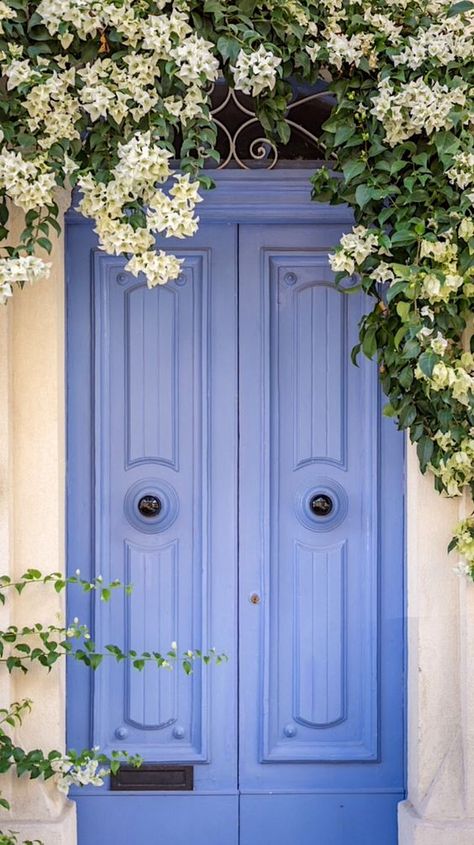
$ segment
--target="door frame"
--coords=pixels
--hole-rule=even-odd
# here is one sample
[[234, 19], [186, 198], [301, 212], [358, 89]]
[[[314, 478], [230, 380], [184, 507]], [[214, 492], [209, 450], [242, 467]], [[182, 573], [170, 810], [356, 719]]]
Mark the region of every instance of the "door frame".
[[[78, 314], [75, 301], [69, 295], [68, 283], [73, 269], [69, 263], [68, 236], [71, 227], [92, 225], [74, 208], [77, 204], [73, 196], [73, 205], [66, 215], [66, 331], [67, 377], [67, 414], [66, 547], [69, 576], [80, 566], [82, 577], [93, 578], [93, 573], [87, 569], [93, 557], [94, 524], [90, 505], [93, 458], [93, 417], [83, 409], [90, 409], [91, 384], [93, 377], [93, 345], [90, 291], [84, 291], [84, 305]], [[211, 172], [217, 188], [206, 193], [198, 209], [200, 220], [207, 223], [213, 221], [237, 223], [294, 224], [305, 223], [336, 226], [349, 230], [353, 224], [353, 214], [346, 205], [332, 206], [311, 200], [310, 167], [292, 167], [283, 169], [242, 171], [235, 169]], [[67, 719], [68, 734], [73, 724], [77, 738], [79, 723], [83, 747], [90, 745], [89, 716], [84, 717], [84, 698], [91, 700], [90, 673], [82, 673], [83, 697], [68, 698]], [[74, 599], [75, 614], [86, 623], [90, 617], [90, 597], [86, 594], [80, 596], [76, 593]], [[403, 596], [404, 612], [403, 639], [404, 663], [406, 668], [406, 647], [405, 530], [403, 526]], [[91, 457], [89, 467], [80, 460], [74, 445], [79, 437]], [[406, 747], [406, 679], [403, 694], [404, 743]], [[403, 466], [400, 470], [405, 497], [405, 447], [403, 447]], [[385, 420], [381, 426], [387, 432], [394, 422]], [[378, 410], [381, 414], [381, 390], [379, 386]], [[404, 747], [405, 770], [404, 779], [406, 783], [406, 751]], [[405, 513], [403, 506], [403, 523], [405, 527]]]

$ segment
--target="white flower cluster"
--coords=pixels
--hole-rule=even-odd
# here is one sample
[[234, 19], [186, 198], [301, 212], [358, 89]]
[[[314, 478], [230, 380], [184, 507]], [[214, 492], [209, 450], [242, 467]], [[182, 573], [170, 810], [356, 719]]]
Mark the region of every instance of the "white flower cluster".
[[5, 304], [8, 298], [12, 296], [14, 283], [22, 286], [27, 283], [32, 283], [48, 277], [50, 268], [50, 264], [34, 256], [23, 256], [15, 258], [0, 258], [0, 305]]
[[457, 525], [454, 537], [456, 550], [460, 553], [468, 564], [460, 564], [458, 568], [459, 574], [473, 575], [474, 567], [474, 515], [471, 516], [462, 521]]
[[39, 80], [40, 74], [33, 67], [31, 63], [28, 59], [21, 59], [12, 57], [11, 61], [7, 61], [3, 67], [4, 73], [7, 79], [7, 90], [12, 90], [22, 84], [35, 80]]
[[39, 146], [46, 150], [54, 143], [63, 140], [71, 140], [81, 137], [76, 125], [81, 117], [81, 110], [78, 98], [75, 92], [76, 78], [74, 69], [68, 69], [61, 73], [53, 72], [50, 77], [43, 80], [33, 86], [24, 99], [24, 106], [29, 116], [27, 121], [30, 131], [38, 136]]
[[[89, 175], [82, 178], [78, 183], [84, 195], [79, 207], [84, 215], [94, 219], [102, 248], [111, 254], [127, 254], [131, 256], [126, 268], [135, 275], [141, 272], [145, 274], [150, 287], [178, 277], [182, 261], [161, 251], [154, 252], [155, 233], [161, 233], [168, 237], [182, 238], [190, 236], [196, 231], [198, 220], [194, 215], [195, 204], [200, 201], [198, 182], [190, 182], [188, 175], [178, 175], [167, 193], [156, 186], [166, 182], [172, 175], [169, 165], [170, 152], [152, 141], [151, 131], [136, 133], [129, 142], [120, 146], [118, 151], [119, 161], [111, 171], [111, 180], [106, 184], [97, 182]], [[139, 226], [130, 224], [127, 208], [134, 203], [147, 209]]]
[[43, 207], [51, 203], [56, 185], [54, 173], [47, 171], [44, 158], [38, 158], [34, 160], [26, 160], [20, 153], [4, 150], [0, 154], [0, 189], [4, 189], [15, 205], [26, 211]]
[[148, 251], [138, 255], [133, 256], [126, 265], [126, 269], [136, 276], [142, 273], [146, 276], [149, 288], [158, 285], [165, 284], [169, 281], [175, 279], [179, 276], [181, 270], [182, 260], [178, 259], [174, 256], [161, 250], [159, 251]]
[[[64, 74], [53, 73], [51, 77], [34, 86], [27, 98], [27, 109], [30, 115], [32, 131], [36, 131], [41, 123], [42, 132], [52, 123], [50, 145], [57, 139], [79, 137], [75, 125], [85, 110], [93, 122], [110, 115], [119, 124], [129, 115], [137, 122], [152, 110], [161, 106], [156, 84], [163, 70], [159, 63], [172, 62], [176, 65], [176, 76], [186, 87], [182, 97], [165, 99], [163, 105], [169, 114], [179, 118], [183, 124], [201, 115], [206, 98], [205, 87], [217, 78], [219, 64], [212, 52], [212, 44], [193, 32], [186, 13], [175, 7], [167, 14], [143, 15], [140, 4], [125, 7], [97, 0], [43, 0], [37, 10], [52, 35], [60, 33], [63, 46], [67, 47], [76, 33], [82, 40], [94, 36], [107, 27], [115, 27], [132, 51], [122, 59], [124, 66], [106, 55], [78, 71], [64, 67]], [[37, 81], [37, 74], [28, 60], [11, 62], [5, 67], [10, 89], [23, 82]], [[166, 4], [157, 3], [157, 11]], [[64, 58], [56, 57], [60, 63], [64, 64]]]
[[396, 44], [399, 42], [402, 31], [402, 26], [391, 18], [388, 14], [383, 14], [379, 11], [374, 11], [371, 3], [364, 11], [364, 20], [371, 25], [378, 35], [383, 34], [391, 44]]
[[[383, 124], [387, 141], [392, 147], [409, 138], [424, 131], [429, 135], [438, 130], [451, 128], [453, 124], [451, 112], [457, 107], [464, 107], [466, 103], [466, 85], [462, 83], [452, 88], [435, 80], [428, 83], [421, 77], [407, 83], [401, 84], [397, 92], [391, 80], [386, 78], [379, 83], [379, 92], [373, 99], [373, 106], [371, 113]], [[466, 116], [463, 122], [468, 122]]]
[[[448, 364], [441, 360], [434, 365], [432, 373], [428, 375], [422, 371], [418, 364], [415, 369], [415, 378], [426, 381], [428, 390], [436, 392], [448, 389], [453, 397], [461, 404], [467, 407], [471, 405], [474, 399], [474, 359], [472, 353], [464, 352], [459, 359]], [[474, 463], [472, 469], [474, 479]]]
[[[358, 66], [362, 58], [366, 57], [369, 61], [369, 66], [375, 68], [377, 64], [377, 59], [374, 50], [375, 39], [373, 34], [369, 32], [363, 32], [354, 34], [349, 37], [340, 30], [336, 30], [327, 33], [327, 39], [324, 45], [328, 52], [329, 56], [329, 62], [339, 70], [343, 67], [344, 62], [348, 64]], [[320, 51], [320, 45], [316, 44], [307, 46], [306, 50], [313, 61], [319, 57]]]
[[[426, 238], [421, 239], [419, 253], [420, 265], [411, 269], [401, 267], [396, 263], [392, 265], [384, 261], [380, 261], [375, 269], [370, 272], [370, 276], [376, 283], [389, 283], [393, 285], [400, 281], [406, 281], [416, 288], [418, 296], [433, 304], [449, 301], [450, 297], [462, 288], [465, 295], [470, 295], [473, 284], [471, 280], [474, 275], [474, 268], [467, 268], [462, 275], [459, 269], [459, 248], [453, 237], [453, 231], [449, 230], [440, 238], [433, 240]], [[467, 241], [474, 236], [474, 222], [465, 217], [458, 226], [458, 236]], [[424, 313], [432, 316], [432, 312], [428, 306], [424, 306]], [[431, 334], [429, 330], [423, 330], [426, 335]]]
[[257, 50], [251, 53], [241, 50], [238, 55], [235, 66], [230, 67], [233, 73], [235, 89], [255, 97], [267, 88], [271, 90], [275, 87], [277, 69], [280, 65], [282, 60], [262, 45]]
[[[437, 477], [441, 480], [448, 496], [452, 497], [461, 495], [464, 487], [474, 481], [474, 437], [471, 436], [463, 439], [455, 450], [451, 444], [448, 455], [440, 460], [438, 468], [430, 464], [429, 468], [433, 473]], [[466, 556], [466, 549], [459, 549], [460, 553]]]
[[70, 787], [74, 785], [81, 786], [91, 785], [96, 786], [101, 786], [104, 782], [104, 777], [109, 774], [109, 770], [103, 768], [99, 768], [99, 761], [93, 757], [86, 760], [82, 763], [76, 763], [67, 755], [53, 759], [51, 765], [52, 769], [56, 772], [54, 780], [58, 789], [67, 795]]
[[365, 226], [358, 226], [353, 228], [351, 232], [342, 236], [338, 249], [334, 254], [329, 255], [329, 260], [331, 268], [334, 272], [345, 272], [351, 275], [362, 264], [369, 255], [377, 251], [378, 247], [378, 236], [371, 232]]
[[125, 67], [121, 67], [114, 61], [107, 57], [100, 59], [78, 71], [78, 75], [84, 86], [78, 91], [80, 104], [89, 115], [93, 123], [109, 114], [119, 125], [129, 113], [137, 122], [156, 106], [159, 98], [156, 89], [156, 80], [160, 73], [157, 57], [135, 56], [126, 56], [124, 60]]
[[406, 46], [398, 53], [393, 55], [392, 59], [395, 65], [406, 65], [412, 69], [417, 69], [425, 62], [435, 60], [443, 66], [455, 61], [468, 61], [474, 59], [474, 12], [467, 10], [464, 15], [454, 15], [446, 18], [440, 23], [433, 24], [424, 30], [421, 26], [415, 37], [408, 38]]
[[470, 271], [466, 271], [465, 275], [460, 274], [458, 264], [458, 247], [452, 237], [452, 232], [448, 232], [443, 238], [434, 241], [423, 238], [420, 247], [420, 259], [431, 259], [434, 266], [430, 268], [423, 267], [418, 274], [418, 281], [421, 286], [420, 295], [431, 303], [442, 302], [447, 302], [453, 293], [457, 292], [464, 284], [469, 283]]
[[[148, 48], [161, 53], [161, 57], [167, 58], [171, 44], [170, 38], [173, 33], [181, 39], [192, 32], [186, 14], [175, 6], [168, 15], [142, 15], [143, 5], [139, 3], [126, 5], [116, 4], [107, 0], [41, 0], [36, 10], [43, 20], [51, 35], [59, 34], [64, 47], [68, 47], [76, 33], [83, 40], [94, 37], [107, 27], [114, 27], [125, 36], [126, 43], [135, 48], [141, 40], [147, 39]], [[162, 11], [167, 4], [161, 0], [154, 3], [155, 11]]]
[[474, 152], [462, 151], [454, 156], [455, 163], [447, 172], [447, 176], [449, 180], [463, 190], [464, 189], [474, 183]]
[[218, 61], [213, 55], [211, 51], [213, 45], [199, 36], [195, 32], [181, 42], [169, 52], [178, 65], [177, 75], [186, 86], [199, 84], [203, 78], [207, 81], [213, 81], [217, 78], [219, 65]]
[[460, 223], [458, 229], [458, 234], [461, 239], [467, 242], [474, 238], [474, 219], [469, 218], [465, 217]]
[[2, 26], [2, 22], [6, 20], [13, 20], [16, 16], [16, 11], [8, 6], [1, 0], [0, 1], [0, 35], [4, 31]]

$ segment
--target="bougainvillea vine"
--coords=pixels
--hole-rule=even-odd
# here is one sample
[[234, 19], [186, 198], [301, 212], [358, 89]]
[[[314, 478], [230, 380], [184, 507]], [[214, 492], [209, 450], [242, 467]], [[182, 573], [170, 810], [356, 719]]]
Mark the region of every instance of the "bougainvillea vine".
[[[220, 74], [231, 86], [255, 98], [256, 113], [268, 134], [286, 144], [291, 131], [285, 117], [292, 94], [291, 79], [312, 84], [322, 77], [334, 102], [322, 139], [327, 161], [312, 177], [314, 200], [347, 204], [354, 210], [355, 228], [344, 235], [331, 260], [337, 282], [354, 273], [375, 303], [361, 323], [360, 350], [378, 361], [383, 389], [389, 398], [385, 409], [416, 443], [422, 471], [431, 470], [437, 490], [453, 497], [474, 486], [474, 361], [469, 340], [469, 317], [474, 297], [474, 130], [474, 4], [468, 0], [308, 0], [228, 2], [221, 0], [45, 0], [0, 0], [1, 125], [0, 148], [0, 234], [5, 243], [0, 261], [0, 297], [6, 302], [15, 287], [47, 277], [51, 230], [59, 230], [55, 191], [64, 185], [81, 188], [80, 210], [93, 220], [103, 249], [126, 257], [130, 273], [144, 273], [150, 287], [178, 276], [181, 262], [166, 250], [154, 248], [156, 235], [189, 238], [197, 229], [200, 191], [211, 184], [205, 161], [218, 159], [215, 127], [210, 110], [210, 91]], [[464, 557], [461, 570], [474, 577], [474, 516], [460, 524], [451, 545]], [[9, 202], [25, 211], [25, 227], [18, 243], [8, 243]], [[180, 168], [172, 173], [172, 160], [180, 160]]]

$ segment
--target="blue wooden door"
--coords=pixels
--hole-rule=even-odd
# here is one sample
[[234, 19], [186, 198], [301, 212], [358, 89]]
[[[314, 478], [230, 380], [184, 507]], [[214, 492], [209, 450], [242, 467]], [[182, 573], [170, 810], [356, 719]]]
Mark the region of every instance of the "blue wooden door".
[[[348, 359], [364, 304], [360, 295], [344, 296], [335, 290], [326, 255], [341, 234], [339, 226], [203, 224], [193, 241], [169, 244], [185, 261], [179, 280], [149, 292], [143, 281], [124, 272], [122, 260], [99, 252], [90, 225], [73, 215], [68, 235], [69, 393], [69, 564], [135, 585], [131, 599], [116, 597], [107, 607], [89, 605], [87, 598], [71, 594], [71, 613], [91, 623], [98, 643], [118, 642], [123, 648], [166, 650], [173, 640], [182, 648], [217, 648], [230, 656], [226, 665], [208, 670], [197, 666], [193, 676], [149, 668], [140, 674], [111, 661], [89, 680], [81, 666], [71, 666], [69, 702], [70, 745], [136, 750], [148, 761], [194, 766], [193, 792], [124, 792], [84, 789], [78, 795], [80, 845], [125, 845], [148, 842], [172, 845], [396, 845], [396, 804], [403, 796], [402, 442], [391, 427], [381, 422], [376, 374], [368, 362], [355, 369]], [[147, 494], [161, 500], [157, 517], [142, 516], [137, 505]]]

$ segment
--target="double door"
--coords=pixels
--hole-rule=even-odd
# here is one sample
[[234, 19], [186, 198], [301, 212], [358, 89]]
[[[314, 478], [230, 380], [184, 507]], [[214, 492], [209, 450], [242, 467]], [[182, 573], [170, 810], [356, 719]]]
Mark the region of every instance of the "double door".
[[350, 353], [366, 303], [360, 294], [343, 295], [335, 289], [327, 255], [341, 234], [336, 225], [203, 223], [194, 239], [169, 245], [184, 261], [180, 279], [153, 290], [124, 271], [123, 260], [99, 252], [90, 226], [76, 220], [68, 234], [69, 291], [69, 544], [71, 569], [90, 559], [93, 572], [134, 585], [130, 598], [117, 593], [109, 604], [89, 605], [87, 596], [70, 595], [71, 613], [91, 622], [97, 644], [117, 643], [125, 650], [165, 652], [176, 641], [179, 650], [215, 648], [229, 657], [222, 666], [204, 667], [197, 660], [192, 676], [148, 665], [142, 672], [110, 660], [89, 679], [82, 666], [71, 667], [69, 682], [70, 745], [139, 752], [148, 762], [167, 764], [174, 790], [160, 791], [130, 784], [126, 791], [81, 789], [77, 794], [80, 845], [147, 843], [213, 845], [396, 845], [396, 803], [403, 798], [402, 442], [390, 423], [382, 422], [376, 373], [371, 363], [350, 364]]

